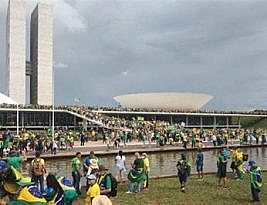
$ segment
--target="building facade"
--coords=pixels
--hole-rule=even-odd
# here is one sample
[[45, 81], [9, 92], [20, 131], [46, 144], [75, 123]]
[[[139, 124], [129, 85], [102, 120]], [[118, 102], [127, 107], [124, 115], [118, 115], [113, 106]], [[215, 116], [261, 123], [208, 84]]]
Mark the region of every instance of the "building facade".
[[53, 18], [53, 14], [52, 7], [48, 5], [39, 3], [36, 7], [32, 13], [31, 18], [30, 41], [30, 58], [32, 66], [31, 84], [30, 100], [31, 104], [35, 104], [50, 105], [53, 103]]
[[26, 15], [25, 0], [9, 0], [7, 15], [7, 19], [6, 32], [7, 32], [6, 39], [6, 59], [7, 57], [6, 64], [7, 72], [6, 81], [7, 95], [18, 103], [21, 104], [25, 104], [26, 72], [26, 40]]
[[52, 105], [53, 101], [53, 10], [52, 6], [40, 3], [39, 2], [31, 14], [30, 33], [30, 61], [26, 61], [26, 9], [25, 0], [9, 0], [9, 4], [7, 12], [7, 37], [6, 41], [7, 43], [6, 47], [7, 51], [6, 62], [7, 75], [6, 80], [7, 95], [19, 104], [26, 104], [26, 75], [30, 76], [30, 104]]

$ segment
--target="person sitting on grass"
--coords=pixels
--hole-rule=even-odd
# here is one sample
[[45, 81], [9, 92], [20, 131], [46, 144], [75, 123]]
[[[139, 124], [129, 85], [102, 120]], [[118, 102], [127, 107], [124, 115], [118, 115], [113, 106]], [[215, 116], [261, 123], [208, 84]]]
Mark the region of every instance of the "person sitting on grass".
[[253, 201], [260, 201], [260, 197], [259, 195], [261, 191], [263, 178], [262, 179], [262, 174], [261, 169], [258, 165], [257, 167], [256, 161], [253, 160], [249, 161], [249, 166], [251, 166], [250, 171], [249, 169], [250, 175], [249, 177], [250, 179], [251, 192]]
[[178, 161], [176, 166], [178, 171], [178, 175], [179, 181], [181, 186], [180, 187], [181, 192], [185, 192], [185, 186], [187, 179], [188, 176], [190, 176], [191, 170], [191, 166], [187, 159], [186, 160], [186, 156], [185, 154], [181, 154], [181, 159], [179, 160]]

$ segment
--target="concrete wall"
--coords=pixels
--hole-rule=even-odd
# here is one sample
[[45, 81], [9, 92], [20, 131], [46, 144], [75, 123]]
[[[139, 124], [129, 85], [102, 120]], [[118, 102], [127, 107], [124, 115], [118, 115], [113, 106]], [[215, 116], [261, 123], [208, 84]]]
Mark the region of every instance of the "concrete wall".
[[32, 75], [31, 84], [31, 103], [34, 104], [51, 105], [53, 102], [53, 10], [51, 6], [44, 4], [39, 3], [36, 7], [32, 13], [31, 20], [31, 58], [33, 71]]
[[26, 15], [25, 0], [10, 0], [7, 13], [7, 40], [6, 38], [7, 45], [6, 50], [7, 48], [6, 65], [7, 73], [6, 79], [7, 95], [18, 103], [25, 104], [25, 86], [26, 78], [25, 74], [26, 48]]

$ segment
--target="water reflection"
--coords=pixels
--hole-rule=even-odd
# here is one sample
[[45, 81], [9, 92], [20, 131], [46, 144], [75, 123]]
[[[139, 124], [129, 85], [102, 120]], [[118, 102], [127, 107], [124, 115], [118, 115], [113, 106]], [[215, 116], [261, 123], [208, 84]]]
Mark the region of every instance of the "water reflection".
[[[181, 151], [175, 152], [165, 152], [149, 154], [148, 156], [150, 161], [151, 167], [151, 176], [168, 175], [172, 174], [176, 174], [176, 165], [177, 161], [180, 157]], [[46, 160], [46, 166], [48, 172], [54, 172], [62, 176], [66, 176], [71, 178], [71, 159], [52, 159], [50, 160]], [[258, 148], [246, 148], [240, 149], [245, 153], [249, 154], [249, 159], [255, 159], [262, 168], [263, 169], [267, 169], [267, 155], [265, 146]], [[216, 171], [216, 157], [219, 151], [220, 150], [209, 150], [204, 152], [204, 172], [212, 172]], [[111, 156], [107, 156], [99, 157], [101, 163], [111, 170], [111, 172], [115, 174], [115, 155]], [[196, 171], [195, 167], [196, 155], [196, 151], [190, 151], [184, 152], [187, 156], [192, 165], [192, 170], [194, 174]], [[129, 170], [130, 164], [134, 161], [134, 154], [130, 155], [126, 155], [126, 165]], [[29, 163], [23, 166], [23, 172], [28, 175], [29, 171]], [[229, 162], [228, 167], [229, 169], [230, 164]]]

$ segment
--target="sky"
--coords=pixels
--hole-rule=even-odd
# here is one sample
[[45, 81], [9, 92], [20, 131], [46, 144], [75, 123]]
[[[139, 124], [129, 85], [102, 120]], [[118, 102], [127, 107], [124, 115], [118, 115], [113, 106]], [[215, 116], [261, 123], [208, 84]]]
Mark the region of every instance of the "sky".
[[[80, 98], [80, 104], [107, 106], [116, 104], [112, 97], [119, 95], [148, 92], [187, 92], [211, 94], [214, 98], [205, 107], [206, 109], [227, 110], [246, 110], [267, 108], [267, 2], [254, 0], [215, 0], [182, 0], [178, 1], [166, 0], [46, 0], [40, 1], [54, 6], [54, 58], [55, 80], [55, 104], [73, 104], [73, 98]], [[5, 51], [5, 31], [6, 13], [8, 0], [0, 0], [0, 91], [4, 91]], [[27, 32], [29, 37], [29, 16], [38, 1], [34, 0], [27, 0]]]

